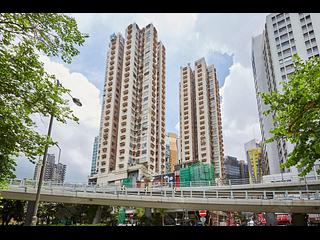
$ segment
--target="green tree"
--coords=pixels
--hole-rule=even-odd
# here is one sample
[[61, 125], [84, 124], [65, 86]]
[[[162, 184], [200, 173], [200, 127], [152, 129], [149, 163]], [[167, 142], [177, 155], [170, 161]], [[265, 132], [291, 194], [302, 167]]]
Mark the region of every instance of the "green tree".
[[166, 209], [161, 208], [159, 209], [155, 208], [157, 209], [154, 209], [155, 216], [153, 217], [157, 218], [158, 215], [161, 219], [161, 225], [164, 226], [165, 224]]
[[145, 212], [144, 208], [136, 208], [135, 215], [135, 216], [137, 219], [139, 223], [141, 223], [144, 216]]
[[67, 63], [71, 63], [72, 58], [80, 53], [76, 46], [82, 46], [87, 35], [81, 33], [78, 29], [75, 19], [64, 14], [48, 13], [43, 14], [39, 13], [0, 13], [0, 182], [4, 182], [5, 179], [12, 177], [12, 173], [14, 169], [14, 156], [24, 155], [31, 161], [35, 161], [36, 156], [42, 155], [46, 144], [53, 144], [52, 139], [48, 139], [36, 131], [36, 125], [31, 116], [38, 114], [45, 116], [53, 115], [60, 122], [65, 123], [68, 119], [77, 121], [68, 105], [68, 101], [62, 98], [62, 95], [70, 91], [62, 86], [57, 86], [55, 76], [46, 73], [43, 64], [39, 59], [40, 54], [60, 58]]
[[57, 206], [58, 204], [54, 202], [40, 202], [38, 212], [39, 221], [40, 220], [43, 225], [44, 221], [47, 225], [51, 224], [54, 219], [56, 218]]
[[[280, 166], [283, 168], [288, 168], [295, 165], [301, 171], [300, 176], [304, 176], [311, 171], [316, 160], [320, 158], [320, 57], [314, 57], [306, 61], [301, 60], [296, 54], [293, 59], [295, 70], [290, 76], [288, 82], [281, 82], [282, 90], [280, 91], [268, 93], [261, 93], [264, 103], [270, 106], [269, 110], [265, 111], [264, 115], [275, 114], [274, 122], [275, 128], [270, 131], [274, 136], [265, 142], [270, 142], [281, 139], [285, 140], [294, 144], [294, 149], [288, 156], [287, 161]], [[320, 168], [317, 172], [320, 173]]]
[[0, 214], [2, 222], [2, 225], [8, 225], [12, 219], [18, 222], [18, 223], [23, 221], [24, 219], [24, 214], [25, 210], [24, 205], [25, 207], [25, 201], [18, 200], [14, 200], [2, 199], [1, 202], [2, 208], [0, 208]]

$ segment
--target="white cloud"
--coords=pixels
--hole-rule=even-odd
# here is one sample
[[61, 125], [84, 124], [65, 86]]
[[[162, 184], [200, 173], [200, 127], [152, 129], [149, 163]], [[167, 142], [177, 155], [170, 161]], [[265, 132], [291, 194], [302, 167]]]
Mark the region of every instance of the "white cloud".
[[[101, 107], [99, 95], [99, 91], [85, 76], [80, 73], [71, 72], [64, 65], [52, 61], [48, 58], [42, 56], [41, 59], [44, 63], [45, 68], [49, 74], [54, 74], [59, 79], [63, 86], [71, 90], [71, 95], [74, 97], [79, 98], [82, 104], [82, 107], [78, 107], [70, 100], [70, 106], [74, 113], [79, 119], [79, 124], [69, 121], [65, 124], [60, 123], [55, 120], [53, 121], [52, 136], [53, 140], [58, 142], [58, 144], [62, 150], [60, 163], [67, 164], [66, 181], [72, 181], [85, 182], [89, 173], [91, 166], [92, 149], [94, 138], [98, 133], [100, 117]], [[45, 119], [37, 115], [35, 119], [41, 133], [46, 133], [48, 126], [48, 119]], [[32, 170], [33, 171], [33, 169], [27, 161], [18, 160], [18, 168], [23, 166]], [[58, 157], [58, 148], [54, 146], [49, 149], [49, 153], [56, 153], [56, 162]], [[71, 99], [70, 95], [66, 95], [65, 99]], [[33, 177], [33, 172], [31, 172], [28, 177]], [[24, 177], [27, 177], [24, 171]]]
[[180, 122], [176, 122], [178, 123], [175, 125], [175, 129], [177, 132], [179, 136], [180, 133]]
[[230, 68], [230, 75], [226, 78], [224, 86], [219, 90], [222, 97], [222, 111], [223, 135], [225, 150], [225, 155], [231, 155], [245, 160], [244, 147], [244, 143], [245, 143], [254, 138], [260, 139], [260, 132], [258, 114], [253, 77], [251, 68], [245, 68], [239, 63], [235, 63]]
[[195, 28], [199, 33], [199, 40], [200, 42], [199, 47], [205, 49], [210, 49], [224, 53], [228, 53], [229, 55], [234, 54], [234, 62], [239, 62], [246, 67], [250, 67], [251, 61], [251, 37], [261, 33], [264, 27], [266, 14], [264, 13], [252, 13], [248, 14], [240, 13], [235, 14], [229, 13], [219, 14], [199, 14], [196, 23]]
[[[71, 90], [71, 95], [74, 97], [79, 98], [82, 104], [82, 107], [77, 107], [71, 100], [69, 105], [79, 119], [79, 124], [70, 121], [66, 124], [62, 124], [55, 121], [52, 134], [54, 140], [58, 141], [60, 147], [62, 148], [61, 161], [67, 164], [67, 178], [81, 181], [85, 180], [90, 170], [93, 142], [94, 138], [98, 133], [100, 118], [101, 107], [99, 95], [99, 90], [81, 73], [70, 72], [68, 68], [59, 63], [54, 62], [45, 57], [42, 59], [45, 65], [45, 69], [51, 74], [54, 74], [61, 82], [63, 86]], [[71, 97], [67, 95], [65, 98], [70, 99]]]

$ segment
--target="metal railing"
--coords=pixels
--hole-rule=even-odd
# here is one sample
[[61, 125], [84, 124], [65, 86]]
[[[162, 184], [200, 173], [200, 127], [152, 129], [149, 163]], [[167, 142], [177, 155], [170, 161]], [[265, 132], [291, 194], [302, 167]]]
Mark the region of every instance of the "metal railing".
[[[218, 181], [220, 182], [212, 181], [191, 181], [175, 183], [173, 182], [150, 182], [146, 184], [133, 184], [125, 186], [127, 188], [160, 188], [158, 189], [165, 188], [192, 188], [228, 186], [242, 185], [265, 184], [278, 184], [282, 182], [284, 183], [291, 182], [289, 181], [279, 181], [279, 179], [275, 179], [274, 181], [268, 182], [253, 181], [249, 179], [229, 179], [231, 180]], [[44, 181], [43, 186], [61, 187], [70, 188], [90, 188], [94, 187], [107, 188], [120, 188], [123, 186], [119, 184], [118, 185], [114, 184], [97, 185], [85, 183], [65, 183], [49, 181]], [[8, 185], [21, 185], [25, 186], [36, 187], [38, 183], [36, 180], [22, 179], [24, 180], [18, 179], [12, 179], [8, 181]], [[316, 178], [306, 178], [301, 177], [298, 181], [292, 181], [297, 183], [304, 184], [304, 186], [307, 182], [314, 180], [320, 180], [320, 179]]]
[[[71, 184], [65, 183], [63, 184], [51, 182], [44, 182], [41, 192], [43, 194], [78, 196], [79, 193], [86, 193], [93, 197], [102, 197], [107, 194], [121, 196], [138, 196], [161, 197], [169, 198], [170, 197], [195, 198], [220, 199], [242, 199], [281, 200], [292, 200], [296, 199], [313, 200], [320, 200], [319, 190], [276, 190], [278, 191], [266, 190], [257, 191], [249, 190], [215, 190], [203, 188], [204, 189], [194, 188], [196, 189], [188, 188], [189, 189], [171, 187], [157, 188], [147, 188], [143, 189], [139, 188], [127, 188], [123, 186], [103, 186], [80, 184]], [[17, 180], [10, 180], [7, 191], [33, 193], [35, 193], [36, 189], [35, 181]]]

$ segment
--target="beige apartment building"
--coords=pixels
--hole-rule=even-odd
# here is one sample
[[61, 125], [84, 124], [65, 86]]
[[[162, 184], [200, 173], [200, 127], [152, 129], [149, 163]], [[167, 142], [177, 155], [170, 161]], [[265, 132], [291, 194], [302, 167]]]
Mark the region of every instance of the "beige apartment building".
[[164, 45], [158, 41], [158, 34], [156, 28], [151, 24], [141, 29], [135, 23], [130, 25], [126, 28], [125, 39], [119, 34], [111, 36], [111, 42], [109, 46], [105, 84], [102, 116], [101, 121], [99, 146], [97, 164], [97, 184], [105, 184], [118, 181], [122, 179], [130, 177], [134, 181], [149, 176], [164, 173], [165, 169], [165, 68], [166, 61], [165, 56], [166, 53]]
[[222, 127], [220, 101], [219, 90], [219, 84], [216, 75], [216, 70], [213, 65], [207, 66], [205, 59], [202, 58], [195, 62], [195, 67], [194, 71], [189, 65], [181, 68], [180, 95], [180, 134], [181, 138], [180, 142], [181, 146], [181, 159], [183, 163], [194, 162], [198, 161], [205, 163], [214, 164], [215, 174], [215, 178], [224, 179], [225, 177], [224, 164], [224, 153], [222, 133]]
[[178, 138], [177, 134], [169, 132], [167, 136], [168, 136], [169, 150], [169, 171], [170, 173], [174, 172], [174, 166], [178, 164]]

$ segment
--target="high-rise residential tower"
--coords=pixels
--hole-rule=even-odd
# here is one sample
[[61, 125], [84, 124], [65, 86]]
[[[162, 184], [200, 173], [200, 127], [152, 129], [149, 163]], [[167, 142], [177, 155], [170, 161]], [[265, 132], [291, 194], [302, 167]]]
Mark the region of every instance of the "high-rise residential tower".
[[[53, 154], [47, 154], [46, 165], [45, 163], [44, 174], [44, 181], [51, 181], [63, 183], [65, 178], [66, 169], [66, 165], [61, 163], [56, 164], [55, 161], [55, 155]], [[41, 168], [42, 161], [38, 161], [40, 162], [36, 164], [33, 178], [34, 180], [38, 180], [40, 176]]]
[[63, 183], [65, 179], [66, 169], [66, 165], [61, 163], [57, 163], [59, 164], [55, 164], [53, 174], [52, 181], [58, 182], [59, 183]]
[[180, 89], [180, 129], [181, 159], [182, 163], [186, 163], [195, 161], [199, 161], [205, 163], [214, 164], [215, 174], [216, 178], [225, 179], [224, 164], [224, 153], [222, 134], [222, 127], [219, 90], [219, 84], [216, 75], [216, 70], [213, 65], [207, 66], [204, 57], [195, 62], [195, 71], [189, 65], [181, 68], [181, 79], [179, 87]]
[[169, 150], [169, 172], [174, 172], [174, 166], [178, 164], [178, 138], [176, 134], [174, 133], [169, 132], [168, 134]]
[[[263, 142], [272, 136], [269, 131], [274, 127], [272, 121], [274, 117], [272, 114], [264, 117], [263, 112], [269, 108], [263, 102], [260, 95], [257, 93], [264, 92], [268, 92], [281, 91], [280, 81], [288, 81], [288, 77], [294, 72], [294, 68], [292, 58], [293, 54], [298, 54], [301, 58], [306, 60], [314, 56], [319, 56], [319, 51], [318, 47], [320, 43], [320, 13], [274, 13], [266, 16], [266, 21], [265, 28], [262, 34], [257, 36], [252, 39], [252, 63], [255, 85], [259, 116], [261, 132]], [[293, 150], [293, 145], [283, 140], [279, 140], [267, 144], [263, 144], [262, 149], [263, 159], [265, 159], [268, 167], [267, 174], [277, 174], [281, 172], [280, 168], [280, 164], [286, 161], [288, 154]], [[294, 167], [285, 171], [290, 171], [297, 172]]]
[[96, 164], [97, 160], [98, 148], [99, 140], [99, 136], [96, 136], [94, 139], [93, 149], [92, 156], [92, 161], [91, 168], [90, 177], [93, 177], [96, 173]]
[[[44, 175], [44, 181], [47, 181], [52, 180], [53, 176], [54, 169], [55, 165], [55, 155], [53, 154], [49, 154], [48, 152], [46, 162], [45, 161]], [[33, 179], [36, 180], [38, 180], [40, 176], [41, 167], [42, 163], [42, 159], [41, 161], [39, 160], [35, 167], [34, 175]]]
[[141, 29], [135, 23], [129, 25], [126, 30], [126, 34], [124, 39], [120, 34], [112, 36], [108, 54], [103, 106], [97, 165], [97, 184], [103, 184], [121, 180], [129, 177], [135, 180], [147, 175], [154, 175], [164, 173], [165, 169], [165, 46], [160, 42], [158, 42], [158, 36], [156, 28], [151, 24]]
[[250, 141], [246, 143], [245, 143], [244, 147], [248, 165], [249, 177], [251, 182], [259, 182], [261, 179], [263, 175], [263, 158], [261, 144], [255, 139], [254, 139]]

